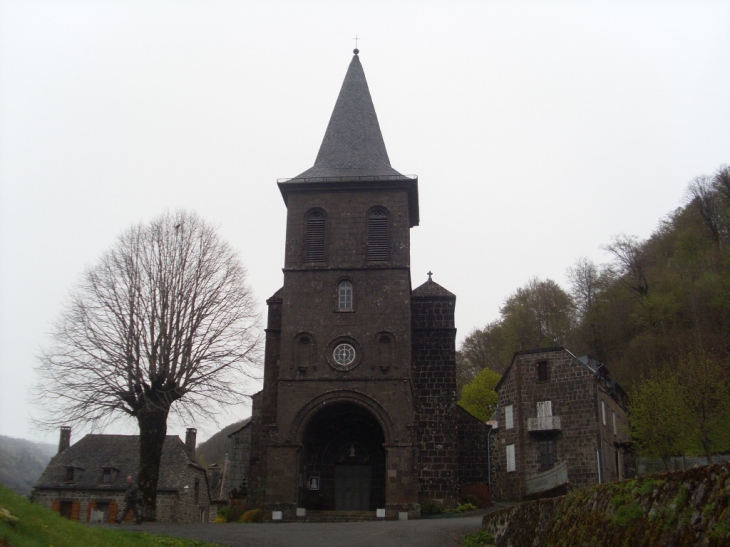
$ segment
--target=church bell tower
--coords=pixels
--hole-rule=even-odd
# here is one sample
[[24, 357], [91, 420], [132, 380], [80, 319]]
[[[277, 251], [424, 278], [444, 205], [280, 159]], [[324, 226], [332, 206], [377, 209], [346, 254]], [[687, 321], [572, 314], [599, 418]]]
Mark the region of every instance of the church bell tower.
[[287, 208], [287, 221], [283, 287], [269, 299], [263, 390], [254, 396], [248, 495], [290, 520], [305, 511], [373, 511], [384, 508], [391, 519], [401, 513], [419, 516], [419, 500], [430, 487], [429, 496], [458, 497], [454, 428], [448, 421], [455, 399], [453, 295], [431, 281], [412, 292], [410, 266], [410, 229], [419, 223], [418, 180], [391, 167], [360, 59], [355, 49], [314, 166], [293, 178], [277, 183]]

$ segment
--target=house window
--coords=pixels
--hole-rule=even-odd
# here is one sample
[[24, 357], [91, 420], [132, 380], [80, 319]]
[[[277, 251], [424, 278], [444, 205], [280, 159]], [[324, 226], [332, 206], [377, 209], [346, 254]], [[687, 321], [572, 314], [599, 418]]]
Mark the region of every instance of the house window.
[[368, 223], [367, 254], [367, 258], [368, 262], [385, 261], [389, 260], [389, 244], [388, 215], [384, 210], [378, 209], [373, 211], [369, 214]]
[[545, 471], [553, 468], [555, 463], [555, 448], [553, 440], [547, 440], [539, 442], [539, 471]]
[[548, 366], [548, 361], [541, 361], [537, 363], [537, 381], [549, 381]]
[[607, 425], [606, 414], [606, 410], [604, 401], [601, 401], [602, 422], [605, 427]]
[[512, 472], [516, 471], [515, 447], [514, 443], [512, 445], [506, 445], [506, 462], [507, 472]]
[[197, 504], [199, 503], [200, 485], [200, 480], [196, 478], [195, 480], [194, 487], [194, 503]]
[[314, 211], [307, 216], [306, 222], [305, 233], [304, 258], [305, 262], [312, 262], [317, 263], [324, 262], [325, 258], [326, 217], [324, 213], [320, 211]]
[[540, 402], [537, 402], [537, 414], [538, 418], [548, 417], [552, 417], [552, 412], [551, 401], [544, 401]]
[[505, 407], [505, 429], [513, 429], [514, 427], [513, 410], [513, 405], [509, 405]]
[[65, 482], [69, 482], [74, 480], [74, 468], [72, 467], [67, 467], [66, 469], [65, 478]]
[[338, 311], [351, 311], [353, 308], [353, 287], [352, 283], [348, 280], [344, 280], [339, 283], [338, 288]]
[[108, 484], [112, 482], [113, 482], [113, 470], [110, 468], [104, 468], [103, 470], [102, 479], [102, 483]]

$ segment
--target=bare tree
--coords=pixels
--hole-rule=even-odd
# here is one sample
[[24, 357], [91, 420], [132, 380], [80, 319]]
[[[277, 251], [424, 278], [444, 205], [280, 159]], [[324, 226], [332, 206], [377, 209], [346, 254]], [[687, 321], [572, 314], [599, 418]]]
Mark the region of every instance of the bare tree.
[[244, 376], [252, 376], [258, 364], [260, 340], [259, 317], [254, 297], [246, 282], [246, 272], [234, 251], [218, 237], [214, 229], [194, 214], [182, 211], [162, 216], [147, 225], [137, 225], [126, 231], [96, 265], [88, 269], [67, 303], [53, 333], [53, 346], [43, 352], [39, 369], [38, 400], [45, 411], [44, 425], [53, 426], [74, 423], [100, 428], [121, 415], [132, 416], [138, 423], [140, 435], [140, 469], [138, 481], [145, 499], [146, 518], [154, 519], [160, 459], [170, 411], [182, 416], [210, 415], [213, 404], [237, 403], [246, 396]]
[[643, 251], [641, 245], [635, 236], [622, 235], [614, 236], [612, 242], [602, 247], [605, 250], [609, 252], [614, 256], [616, 267], [616, 271], [611, 271], [611, 273], [620, 277], [622, 283], [631, 291], [642, 297], [647, 296], [649, 291], [649, 285], [647, 277], [647, 272], [649, 265], [649, 259]]
[[595, 301], [597, 294], [601, 289], [601, 283], [602, 275], [598, 267], [592, 261], [585, 257], [580, 257], [575, 261], [574, 265], [568, 268], [566, 274], [571, 286], [571, 295], [581, 314], [584, 316], [589, 313]]

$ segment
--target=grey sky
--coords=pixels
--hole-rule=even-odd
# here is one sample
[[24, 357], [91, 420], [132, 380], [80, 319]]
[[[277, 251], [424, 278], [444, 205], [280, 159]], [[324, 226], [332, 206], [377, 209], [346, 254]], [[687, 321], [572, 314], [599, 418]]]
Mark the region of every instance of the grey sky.
[[[730, 32], [730, 2], [679, 2], [346, 2], [121, 1], [47, 2], [0, 0], [0, 435], [56, 439], [30, 429], [28, 396], [39, 352], [69, 290], [126, 227], [178, 207], [193, 209], [213, 224], [240, 253], [261, 304], [282, 284], [285, 209], [275, 179], [294, 176], [312, 166], [358, 35], [362, 61], [392, 165], [402, 173], [419, 175], [422, 225], [412, 230], [412, 283], [417, 287], [433, 269], [435, 280], [456, 294], [459, 337], [497, 317], [502, 300], [534, 275], [564, 283], [564, 270], [582, 255], [600, 262], [608, 259], [599, 247], [619, 232], [648, 237], [661, 218], [682, 203], [687, 182], [730, 161]], [[240, 407], [221, 417], [222, 425], [246, 414]], [[201, 439], [217, 430], [214, 425], [201, 423]], [[180, 433], [184, 425], [172, 423], [169, 433]]]

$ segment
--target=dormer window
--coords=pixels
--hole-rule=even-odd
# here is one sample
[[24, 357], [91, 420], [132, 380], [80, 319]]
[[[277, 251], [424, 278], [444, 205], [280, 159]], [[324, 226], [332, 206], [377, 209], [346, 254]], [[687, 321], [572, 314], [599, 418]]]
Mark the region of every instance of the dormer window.
[[380, 262], [389, 260], [389, 220], [386, 211], [380, 209], [376, 209], [369, 214], [368, 223], [367, 254], [367, 262]]
[[353, 307], [353, 286], [350, 280], [344, 280], [339, 283], [338, 288], [338, 311], [352, 311]]
[[109, 484], [113, 483], [116, 478], [117, 470], [113, 468], [109, 467], [105, 467], [102, 471], [102, 484]]
[[65, 482], [72, 482], [74, 479], [75, 469], [72, 467], [68, 467], [66, 468], [65, 477]]

